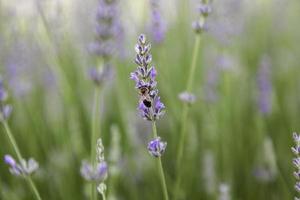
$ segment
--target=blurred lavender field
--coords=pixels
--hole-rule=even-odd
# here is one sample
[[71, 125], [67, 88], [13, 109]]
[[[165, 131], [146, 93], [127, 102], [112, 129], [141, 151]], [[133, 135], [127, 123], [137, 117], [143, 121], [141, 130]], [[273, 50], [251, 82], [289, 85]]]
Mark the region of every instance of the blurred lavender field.
[[300, 175], [300, 138], [292, 132], [300, 132], [300, 1], [260, 0], [127, 0], [80, 0], [0, 0], [0, 134], [1, 138], [0, 157], [0, 200], [27, 200], [38, 199], [53, 200], [61, 199], [68, 200], [97, 199], [120, 200], [216, 200], [283, 200], [294, 199], [300, 191], [300, 182], [294, 186]]

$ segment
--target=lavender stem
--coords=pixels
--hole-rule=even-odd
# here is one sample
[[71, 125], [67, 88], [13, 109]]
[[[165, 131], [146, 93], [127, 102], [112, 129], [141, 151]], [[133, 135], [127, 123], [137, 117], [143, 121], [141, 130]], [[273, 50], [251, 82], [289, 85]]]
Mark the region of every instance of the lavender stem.
[[106, 197], [104, 193], [101, 193], [102, 197], [102, 200], [106, 200]]
[[[158, 157], [157, 160], [157, 166], [159, 173], [161, 183], [163, 191], [164, 197], [165, 200], [169, 200], [168, 194], [167, 187], [166, 183], [165, 178], [164, 172], [161, 160], [161, 157]], [[157, 138], [158, 137], [157, 133], [156, 122], [154, 121], [152, 122], [152, 126], [153, 134], [154, 138]]]
[[[19, 148], [13, 135], [11, 131], [9, 126], [6, 121], [4, 121], [2, 122], [5, 129], [5, 131], [11, 143], [19, 161], [20, 163], [23, 159], [23, 158], [20, 152]], [[26, 180], [31, 188], [33, 192], [36, 197], [37, 200], [42, 200], [42, 199], [35, 185], [30, 176], [26, 176]]]
[[[183, 106], [183, 111], [181, 117], [181, 127], [179, 139], [179, 143], [176, 161], [177, 178], [175, 184], [175, 198], [177, 198], [178, 190], [179, 192], [181, 178], [180, 177], [181, 173], [180, 172], [180, 164], [182, 163], [182, 159], [184, 150], [184, 146], [186, 138], [186, 130], [188, 115], [190, 105], [186, 102]], [[202, 33], [200, 30], [196, 35], [193, 51], [192, 57], [192, 61], [191, 65], [187, 82], [186, 89], [187, 92], [191, 92], [194, 80], [194, 76], [196, 69], [197, 62], [198, 58], [199, 50], [201, 42]], [[201, 26], [204, 25], [206, 17], [207, 16], [203, 15], [199, 18], [198, 22]], [[207, 3], [208, 2], [204, 0], [203, 3]]]

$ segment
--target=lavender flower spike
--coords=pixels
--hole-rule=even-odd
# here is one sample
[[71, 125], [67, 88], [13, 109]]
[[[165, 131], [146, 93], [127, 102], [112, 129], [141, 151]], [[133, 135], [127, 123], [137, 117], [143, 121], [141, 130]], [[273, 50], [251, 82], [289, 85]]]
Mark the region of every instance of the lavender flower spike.
[[97, 159], [97, 164], [95, 165], [93, 165], [87, 162], [88, 161], [83, 161], [81, 167], [80, 172], [82, 176], [85, 180], [94, 182], [99, 183], [101, 183], [105, 181], [107, 177], [108, 173], [108, 168], [107, 164], [104, 159], [104, 148], [101, 139], [98, 139], [97, 144], [97, 149], [96, 147], [97, 154], [96, 161]]
[[151, 29], [152, 37], [155, 43], [162, 43], [165, 38], [166, 26], [164, 21], [163, 21], [159, 7], [159, 1], [157, 0], [150, 0], [151, 10]]
[[159, 119], [159, 118], [163, 116], [165, 107], [163, 103], [162, 103], [158, 94], [158, 90], [156, 87], [157, 83], [156, 80], [157, 72], [154, 66], [151, 66], [150, 64], [152, 60], [152, 56], [150, 53], [151, 44], [147, 43], [145, 35], [141, 34], [138, 39], [138, 43], [136, 44], [135, 49], [137, 54], [135, 60], [135, 62], [138, 66], [136, 70], [130, 74], [130, 78], [135, 81], [136, 85], [135, 87], [139, 90], [140, 102], [138, 106], [138, 110], [140, 111], [140, 115], [145, 119], [151, 121], [155, 121]]
[[11, 113], [12, 109], [12, 107], [8, 104], [6, 103], [8, 96], [7, 92], [4, 87], [2, 80], [0, 78], [0, 121], [6, 121], [9, 117]]
[[[90, 79], [94, 81], [94, 82], [98, 87], [102, 83], [107, 79], [112, 76], [111, 63], [110, 64], [111, 59], [115, 53], [118, 48], [117, 47], [119, 43], [117, 41], [122, 33], [122, 29], [120, 24], [118, 6], [118, 0], [98, 0], [98, 4], [97, 8], [96, 17], [97, 22], [96, 24], [95, 33], [96, 37], [95, 40], [89, 47], [90, 52], [94, 54], [99, 57], [103, 61], [104, 67], [100, 66], [94, 68], [89, 71]], [[102, 67], [104, 69], [99, 69]]]
[[[295, 179], [296, 177], [295, 189], [299, 194], [300, 192], [300, 135], [299, 135], [295, 132], [293, 133], [293, 137], [295, 144], [295, 146], [291, 148], [292, 152], [294, 153], [295, 157], [293, 160], [293, 163], [296, 169], [295, 168], [294, 175]], [[295, 199], [300, 199], [297, 197], [295, 197]]]
[[81, 169], [80, 171], [83, 178], [88, 181], [102, 182], [103, 181], [107, 178], [107, 166], [106, 162], [102, 162], [97, 164], [97, 166], [93, 167], [92, 165], [85, 161], [83, 161], [82, 164]]
[[96, 17], [97, 22], [95, 30], [96, 32], [96, 37], [95, 42], [90, 45], [90, 51], [98, 56], [106, 59], [107, 60], [111, 59], [110, 58], [113, 54], [116, 48], [116, 39], [117, 37], [120, 33], [120, 24], [118, 16], [118, 1], [116, 0], [98, 0], [98, 3]]
[[23, 159], [22, 159], [20, 164], [17, 163], [14, 158], [10, 155], [5, 155], [4, 159], [5, 163], [9, 165], [10, 167], [9, 171], [14, 175], [17, 176], [29, 176], [35, 172], [39, 168], [39, 164], [32, 158], [31, 158], [27, 161]]
[[201, 33], [206, 30], [207, 30], [207, 25], [206, 27], [205, 20], [207, 16], [211, 13], [212, 9], [209, 3], [206, 2], [208, 1], [203, 0], [202, 1], [198, 7], [198, 11], [200, 15], [200, 16], [199, 20], [197, 20], [192, 23], [192, 27], [197, 34]]
[[165, 151], [167, 144], [166, 142], [161, 141], [161, 139], [162, 138], [158, 137], [152, 140], [148, 143], [148, 150], [151, 155], [155, 157], [161, 157], [162, 155]]

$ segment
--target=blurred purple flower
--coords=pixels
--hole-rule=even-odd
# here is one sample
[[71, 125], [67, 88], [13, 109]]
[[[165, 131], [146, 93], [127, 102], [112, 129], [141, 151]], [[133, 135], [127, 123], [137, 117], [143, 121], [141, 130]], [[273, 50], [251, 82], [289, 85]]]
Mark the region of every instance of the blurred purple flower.
[[102, 57], [107, 60], [111, 58], [115, 52], [119, 43], [117, 40], [123, 32], [119, 18], [118, 1], [116, 0], [98, 0], [98, 4], [96, 13], [96, 17], [97, 23], [95, 29], [96, 34], [96, 38], [94, 42], [90, 46], [90, 51], [98, 56]]
[[159, 157], [162, 156], [162, 155], [165, 151], [167, 144], [166, 142], [161, 141], [161, 139], [162, 138], [158, 137], [156, 138], [155, 138], [148, 143], [148, 150], [151, 155], [155, 157]]
[[111, 66], [108, 64], [101, 68], [97, 68], [95, 67], [90, 69], [89, 72], [89, 76], [91, 80], [95, 83], [95, 85], [99, 86], [104, 83], [104, 82], [109, 80], [112, 79], [113, 75], [113, 70]]
[[271, 67], [270, 58], [266, 56], [264, 56], [261, 61], [261, 62], [259, 66], [257, 81], [259, 92], [258, 102], [259, 108], [261, 112], [262, 113], [266, 115], [270, 113], [272, 108], [272, 103], [271, 99], [272, 91], [272, 86], [270, 78], [271, 74], [270, 67]]
[[85, 161], [83, 161], [82, 164], [81, 169], [80, 171], [83, 178], [88, 181], [102, 182], [103, 181], [107, 178], [108, 168], [106, 162], [102, 162], [98, 163], [94, 168], [92, 165]]
[[156, 43], [161, 43], [164, 41], [165, 37], [166, 29], [166, 25], [162, 18], [160, 9], [159, 4], [159, 0], [150, 0], [151, 8], [151, 25], [150, 29], [153, 40]]
[[189, 104], [193, 104], [196, 100], [196, 96], [193, 94], [186, 91], [184, 92], [183, 92], [178, 95], [178, 97], [181, 101]]
[[212, 11], [211, 5], [210, 4], [200, 3], [200, 5], [198, 7], [199, 13], [204, 16], [208, 16], [208, 13], [209, 15]]
[[4, 121], [8, 119], [12, 111], [12, 107], [8, 104], [6, 103], [8, 96], [7, 92], [4, 87], [2, 80], [0, 78], [0, 121]]
[[17, 163], [14, 158], [10, 155], [5, 155], [4, 158], [5, 163], [9, 165], [10, 167], [9, 171], [14, 175], [17, 176], [29, 176], [35, 172], [39, 168], [39, 164], [32, 158], [31, 158], [27, 161], [23, 159], [21, 160], [20, 164]]
[[145, 35], [141, 34], [138, 39], [138, 42], [135, 47], [137, 55], [136, 54], [135, 62], [138, 66], [136, 71], [132, 72], [130, 75], [130, 79], [134, 80], [136, 84], [136, 88], [139, 90], [140, 96], [140, 102], [138, 106], [138, 110], [140, 111], [140, 115], [145, 119], [150, 121], [154, 121], [159, 119], [164, 113], [165, 105], [160, 101], [160, 97], [158, 95], [158, 91], [156, 87], [157, 83], [155, 79], [156, 79], [157, 72], [154, 66], [149, 66], [152, 60], [152, 56], [150, 53], [151, 45], [147, 44]]
[[212, 9], [210, 3], [203, 1], [199, 3], [198, 10], [198, 11], [200, 15], [198, 19], [192, 22], [192, 27], [195, 32], [196, 33], [198, 34], [204, 32], [202, 31], [206, 31], [208, 29], [206, 24], [205, 21], [206, 17], [211, 13]]

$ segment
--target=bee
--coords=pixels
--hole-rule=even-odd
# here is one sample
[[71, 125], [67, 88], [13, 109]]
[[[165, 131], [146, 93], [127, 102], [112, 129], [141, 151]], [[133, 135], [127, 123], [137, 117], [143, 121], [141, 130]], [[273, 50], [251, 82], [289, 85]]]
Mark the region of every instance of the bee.
[[142, 103], [148, 108], [150, 108], [152, 104], [150, 95], [149, 94], [149, 88], [147, 87], [141, 87], [140, 90], [140, 102], [144, 102]]

